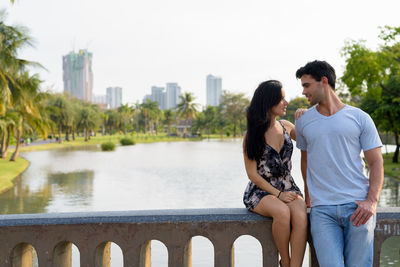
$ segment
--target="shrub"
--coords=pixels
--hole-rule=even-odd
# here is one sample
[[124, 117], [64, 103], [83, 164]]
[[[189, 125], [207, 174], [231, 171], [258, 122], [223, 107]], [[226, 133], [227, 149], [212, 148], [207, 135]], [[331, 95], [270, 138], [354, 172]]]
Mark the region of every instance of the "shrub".
[[134, 140], [130, 138], [124, 138], [120, 139], [120, 142], [122, 146], [134, 145], [136, 144]]
[[115, 150], [116, 146], [113, 142], [103, 142], [101, 145], [102, 152], [103, 151], [111, 151]]

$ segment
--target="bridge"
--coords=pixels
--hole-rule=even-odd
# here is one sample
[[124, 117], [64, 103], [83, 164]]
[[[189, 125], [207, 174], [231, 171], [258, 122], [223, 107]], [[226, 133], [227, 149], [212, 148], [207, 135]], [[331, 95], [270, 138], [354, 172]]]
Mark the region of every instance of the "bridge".
[[[80, 250], [80, 267], [110, 267], [110, 245], [112, 241], [122, 249], [124, 267], [151, 267], [150, 244], [151, 240], [160, 240], [168, 249], [168, 267], [188, 267], [192, 266], [191, 245], [191, 238], [195, 236], [203, 236], [210, 240], [214, 248], [214, 267], [234, 267], [233, 246], [236, 239], [243, 235], [251, 235], [261, 243], [263, 267], [270, 267], [278, 266], [278, 253], [273, 241], [271, 230], [272, 220], [247, 211], [242, 208], [232, 209], [161, 210], [98, 212], [90, 212], [6, 215], [0, 215], [0, 266], [9, 267], [33, 267], [33, 255], [36, 253], [39, 267], [72, 267], [72, 243]], [[400, 207], [394, 208], [378, 208], [374, 248], [374, 267], [378, 267], [382, 243], [388, 238], [394, 236], [400, 236]], [[319, 267], [311, 242], [309, 259], [310, 267]]]

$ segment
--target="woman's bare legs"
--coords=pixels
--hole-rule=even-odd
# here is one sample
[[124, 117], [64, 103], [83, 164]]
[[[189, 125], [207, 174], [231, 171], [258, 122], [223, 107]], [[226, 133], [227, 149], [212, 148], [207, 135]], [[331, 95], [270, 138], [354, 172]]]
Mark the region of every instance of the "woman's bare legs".
[[263, 197], [259, 203], [254, 209], [254, 213], [255, 212], [263, 216], [269, 217], [273, 217], [272, 230], [272, 234], [274, 238], [275, 244], [280, 254], [283, 267], [289, 267], [290, 265], [289, 247], [290, 229], [290, 210], [288, 206], [283, 202], [272, 195], [268, 195]]
[[307, 238], [307, 224], [308, 220], [307, 219], [306, 206], [304, 200], [300, 197], [295, 200], [287, 204], [290, 210], [290, 215], [292, 228], [290, 238], [291, 252], [291, 256], [290, 267], [301, 267], [303, 261], [305, 250]]

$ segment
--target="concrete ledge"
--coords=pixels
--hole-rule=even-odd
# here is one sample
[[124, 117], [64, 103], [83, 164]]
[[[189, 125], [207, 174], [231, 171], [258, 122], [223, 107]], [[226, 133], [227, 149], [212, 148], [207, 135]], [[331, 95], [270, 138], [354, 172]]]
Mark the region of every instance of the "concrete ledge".
[[[243, 208], [235, 209], [204, 209], [170, 210], [117, 211], [107, 212], [87, 212], [7, 215], [0, 215], [0, 235], [3, 239], [0, 243], [0, 266], [32, 266], [32, 255], [36, 254], [40, 267], [71, 267], [71, 247], [74, 243], [80, 252], [80, 267], [109, 267], [110, 259], [110, 242], [114, 242], [122, 249], [124, 266], [148, 267], [151, 263], [151, 255], [150, 244], [151, 240], [160, 240], [168, 249], [168, 267], [191, 267], [191, 237], [199, 235], [209, 239], [214, 247], [214, 266], [221, 267], [234, 267], [233, 248], [235, 240], [243, 235], [250, 235], [260, 242], [263, 253], [263, 267], [278, 266], [278, 256], [272, 235], [272, 220], [250, 212]], [[377, 226], [375, 230], [374, 253], [374, 267], [379, 266], [380, 250], [385, 239], [396, 235], [400, 236], [400, 207], [394, 208], [377, 208]], [[311, 243], [310, 263], [312, 267], [318, 267], [318, 263]]]
[[39, 214], [26, 214], [4, 215], [0, 215], [0, 226], [13, 226], [36, 225], [78, 224], [93, 223], [149, 223], [172, 222], [206, 222], [243, 221], [270, 221], [272, 218], [267, 218], [248, 211], [243, 208], [235, 208], [233, 209], [194, 209], [172, 210], [153, 210], [131, 211], [90, 212], [55, 213]]
[[[87, 212], [57, 213], [35, 214], [0, 215], [0, 226], [45, 225], [70, 224], [101, 223], [148, 223], [171, 222], [205, 222], [244, 221], [270, 221], [272, 218], [267, 218], [248, 211], [243, 208], [234, 208], [230, 209], [196, 209], [164, 210], [151, 210], [131, 211]], [[400, 207], [393, 207], [389, 208], [377, 208], [377, 220], [392, 219], [396, 219], [400, 220]]]

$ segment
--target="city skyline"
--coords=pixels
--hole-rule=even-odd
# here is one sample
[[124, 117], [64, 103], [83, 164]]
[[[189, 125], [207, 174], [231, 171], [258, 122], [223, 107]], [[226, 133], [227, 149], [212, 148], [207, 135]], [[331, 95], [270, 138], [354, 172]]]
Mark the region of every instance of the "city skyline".
[[250, 98], [259, 83], [268, 79], [277, 79], [282, 81], [288, 99], [301, 95], [301, 86], [294, 74], [297, 68], [314, 59], [326, 60], [334, 66], [339, 78], [343, 72], [345, 60], [340, 53], [347, 40], [365, 39], [367, 47], [375, 49], [378, 45], [379, 26], [389, 25], [398, 26], [400, 22], [397, 12], [400, 8], [400, 2], [394, 0], [372, 1], [350, 1], [338, 0], [328, 8], [316, 0], [303, 0], [287, 2], [276, 2], [256, 0], [246, 3], [237, 0], [205, 1], [200, 2], [176, 0], [167, 1], [155, 0], [143, 2], [129, 2], [118, 0], [112, 2], [88, 0], [83, 2], [77, 0], [63, 1], [38, 0], [34, 1], [20, 0], [13, 4], [4, 0], [0, 5], [0, 9], [7, 8], [8, 15], [7, 24], [20, 24], [29, 28], [36, 48], [26, 48], [20, 51], [20, 57], [41, 63], [47, 70], [35, 69], [44, 81], [43, 89], [51, 88], [56, 92], [62, 92], [63, 88], [61, 56], [72, 50], [87, 49], [93, 53], [93, 70], [94, 74], [93, 93], [98, 94], [111, 85], [118, 85], [124, 88], [123, 103], [140, 101], [152, 85], [163, 84], [167, 81], [178, 81], [183, 91], [192, 92], [196, 97], [196, 102], [205, 105], [204, 77], [209, 73], [215, 73], [224, 78], [224, 90], [243, 93]]

